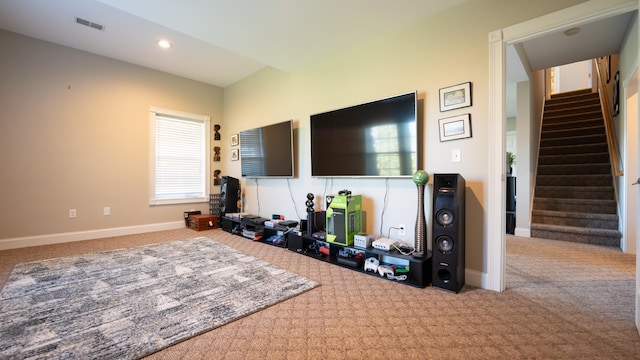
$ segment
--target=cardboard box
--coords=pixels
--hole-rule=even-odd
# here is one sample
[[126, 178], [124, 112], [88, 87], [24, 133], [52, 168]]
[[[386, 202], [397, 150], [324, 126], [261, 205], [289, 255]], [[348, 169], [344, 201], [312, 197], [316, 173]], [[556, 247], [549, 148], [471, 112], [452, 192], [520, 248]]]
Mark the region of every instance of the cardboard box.
[[327, 197], [328, 207], [326, 211], [326, 241], [338, 244], [349, 246], [354, 243], [354, 235], [362, 232], [362, 199], [361, 195], [331, 195]]
[[189, 228], [198, 231], [213, 229], [217, 228], [217, 217], [213, 215], [203, 214], [199, 215], [189, 215]]

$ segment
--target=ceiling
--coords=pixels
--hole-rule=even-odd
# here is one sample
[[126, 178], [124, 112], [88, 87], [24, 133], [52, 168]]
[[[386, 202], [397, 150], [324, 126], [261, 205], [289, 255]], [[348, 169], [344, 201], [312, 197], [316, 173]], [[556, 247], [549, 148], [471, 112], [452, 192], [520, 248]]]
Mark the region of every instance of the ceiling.
[[[32, 37], [151, 68], [218, 86], [225, 87], [267, 66], [289, 72], [302, 69], [379, 37], [399, 30], [428, 17], [460, 4], [467, 0], [253, 0], [135, 0], [0, 0], [0, 28]], [[76, 17], [105, 26], [102, 31], [76, 23]], [[167, 39], [174, 45], [169, 49], [160, 49], [156, 42], [162, 38]]]
[[[0, 28], [25, 35], [218, 86], [225, 87], [265, 67], [271, 67], [289, 72], [303, 69], [379, 37], [399, 30], [469, 0], [259, 0], [191, 0], [187, 1], [163, 0], [0, 0]], [[580, 30], [575, 36], [566, 36], [563, 29], [521, 43], [507, 51], [507, 82], [526, 80], [525, 63], [532, 71], [616, 53], [620, 48], [633, 12], [579, 26]], [[76, 17], [104, 26], [103, 31], [76, 23]], [[157, 47], [158, 39], [167, 39], [174, 45], [169, 50]]]
[[[523, 81], [527, 79], [524, 69], [526, 67], [533, 71], [564, 65], [608, 55], [618, 53], [634, 16], [636, 11], [621, 14], [603, 19], [582, 24], [578, 26], [567, 26], [541, 36], [532, 38], [509, 47], [507, 51], [507, 79], [511, 82]], [[567, 35], [573, 31], [574, 35]]]

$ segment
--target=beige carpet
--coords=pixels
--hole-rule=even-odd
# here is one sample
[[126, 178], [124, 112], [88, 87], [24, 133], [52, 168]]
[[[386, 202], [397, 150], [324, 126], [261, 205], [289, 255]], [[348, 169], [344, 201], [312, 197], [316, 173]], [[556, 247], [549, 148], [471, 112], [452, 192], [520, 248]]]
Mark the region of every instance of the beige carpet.
[[431, 288], [419, 289], [391, 282], [318, 261], [283, 249], [255, 242], [217, 230], [198, 232], [183, 229], [154, 233], [5, 251], [0, 252], [0, 285], [4, 283], [14, 263], [194, 237], [200, 235], [210, 237], [237, 249], [320, 283], [320, 287], [264, 310], [151, 355], [147, 359], [621, 359], [640, 358], [640, 338], [634, 324], [634, 294], [635, 256], [623, 254], [619, 251], [587, 245], [563, 243], [558, 241], [507, 237], [507, 291], [500, 293], [466, 286], [460, 294], [454, 294]]

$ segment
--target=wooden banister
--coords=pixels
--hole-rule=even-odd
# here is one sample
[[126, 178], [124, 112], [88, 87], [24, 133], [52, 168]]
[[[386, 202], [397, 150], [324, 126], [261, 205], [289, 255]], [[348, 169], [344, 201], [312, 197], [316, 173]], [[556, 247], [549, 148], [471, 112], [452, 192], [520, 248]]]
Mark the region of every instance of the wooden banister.
[[608, 95], [605, 88], [604, 83], [602, 80], [602, 75], [599, 62], [595, 58], [593, 62], [595, 65], [598, 78], [598, 90], [604, 121], [606, 135], [610, 159], [612, 166], [613, 174], [618, 177], [623, 175], [621, 159], [613, 126], [613, 122], [608, 99]]

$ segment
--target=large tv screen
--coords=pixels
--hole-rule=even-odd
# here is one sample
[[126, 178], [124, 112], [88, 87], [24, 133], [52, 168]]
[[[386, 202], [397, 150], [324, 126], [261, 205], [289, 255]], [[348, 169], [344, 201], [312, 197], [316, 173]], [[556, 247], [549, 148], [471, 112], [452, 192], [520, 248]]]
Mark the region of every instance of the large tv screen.
[[293, 127], [293, 120], [283, 122], [239, 132], [240, 152], [242, 176], [250, 178], [263, 178], [274, 177], [289, 178], [294, 177]]
[[412, 92], [354, 106], [313, 115], [310, 117], [311, 147], [311, 172], [313, 177], [411, 177], [418, 168], [420, 158], [418, 150], [419, 146], [419, 137], [417, 113], [417, 92]]

